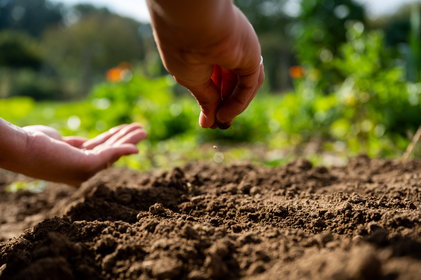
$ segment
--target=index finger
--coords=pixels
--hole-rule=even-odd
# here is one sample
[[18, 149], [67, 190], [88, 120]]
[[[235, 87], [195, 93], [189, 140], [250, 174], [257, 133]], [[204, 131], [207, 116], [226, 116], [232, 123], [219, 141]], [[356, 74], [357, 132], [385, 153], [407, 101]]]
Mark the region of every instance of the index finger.
[[230, 126], [234, 118], [243, 112], [248, 106], [252, 100], [255, 96], [258, 90], [263, 83], [265, 77], [264, 72], [263, 64], [260, 64], [258, 68], [253, 72], [249, 74], [243, 75], [238, 75], [237, 78], [238, 82], [232, 94], [226, 99], [222, 102], [216, 116], [218, 123], [222, 124], [224, 128], [225, 127]]

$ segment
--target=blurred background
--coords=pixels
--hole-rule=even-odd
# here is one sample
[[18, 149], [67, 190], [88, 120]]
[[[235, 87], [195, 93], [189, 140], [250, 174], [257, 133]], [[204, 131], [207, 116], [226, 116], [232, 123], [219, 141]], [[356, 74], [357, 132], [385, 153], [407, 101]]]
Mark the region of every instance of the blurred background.
[[[51, 1], [41, 0], [0, 0], [0, 117], [17, 125], [45, 124], [54, 127], [64, 135], [76, 135], [93, 137], [120, 123], [141, 122], [149, 132], [149, 138], [140, 144], [141, 154], [121, 159], [118, 164], [137, 169], [164, 168], [190, 160], [199, 159], [229, 163], [240, 159], [271, 166], [283, 164], [297, 156], [305, 156], [314, 162], [328, 165], [344, 163], [347, 157], [361, 153], [380, 158], [400, 158], [421, 123], [421, 1], [383, 0], [240, 0], [234, 1], [252, 23], [260, 39], [265, 64], [266, 80], [259, 93], [248, 109], [236, 119], [231, 130], [202, 130], [198, 125], [199, 107], [186, 89], [176, 84], [163, 66], [153, 39], [145, 1], [87, 0], [82, 3], [76, 0]], [[415, 150], [413, 156], [421, 156], [421, 151]], [[218, 150], [211, 149], [216, 143]]]

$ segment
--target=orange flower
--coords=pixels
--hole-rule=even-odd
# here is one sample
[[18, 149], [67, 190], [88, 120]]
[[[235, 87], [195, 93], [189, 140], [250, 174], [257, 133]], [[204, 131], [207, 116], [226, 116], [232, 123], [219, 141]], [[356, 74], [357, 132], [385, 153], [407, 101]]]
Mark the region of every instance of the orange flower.
[[294, 78], [295, 79], [304, 77], [304, 68], [300, 66], [293, 66], [289, 69], [289, 73], [290, 77]]
[[122, 81], [124, 75], [123, 71], [128, 70], [130, 71], [132, 67], [130, 63], [126, 62], [122, 62], [116, 67], [112, 68], [107, 71], [106, 76], [107, 80], [111, 82], [117, 82]]
[[107, 80], [111, 82], [117, 82], [121, 81], [121, 75], [122, 69], [118, 67], [114, 67], [107, 71], [106, 76]]

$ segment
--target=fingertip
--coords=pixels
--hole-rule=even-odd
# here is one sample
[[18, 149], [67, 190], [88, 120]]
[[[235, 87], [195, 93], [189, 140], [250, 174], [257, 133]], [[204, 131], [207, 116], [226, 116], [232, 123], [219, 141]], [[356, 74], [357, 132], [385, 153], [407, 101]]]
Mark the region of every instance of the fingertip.
[[147, 139], [149, 135], [148, 134], [145, 130], [144, 133], [144, 138], [142, 140], [146, 139], [146, 137]]
[[130, 147], [131, 151], [130, 149], [130, 154], [138, 154], [139, 153], [139, 149], [136, 145], [132, 145], [134, 146]]
[[216, 122], [209, 128], [213, 129], [217, 129], [218, 127], [217, 123]]
[[232, 122], [230, 121], [228, 122], [222, 123], [218, 123], [217, 121], [217, 124], [218, 128], [222, 130], [226, 130], [230, 128], [232, 124]]
[[202, 113], [204, 112], [201, 112], [199, 118], [199, 124], [202, 128], [206, 128], [205, 125], [206, 127], [207, 117]]
[[213, 125], [213, 121], [212, 124], [210, 124], [211, 122], [206, 115], [202, 112], [201, 111], [199, 118], [199, 124], [202, 128], [207, 129], [205, 128], [209, 128]]
[[146, 131], [142, 129], [139, 133], [140, 133], [140, 140], [143, 140], [147, 138], [148, 136], [148, 135], [147, 131]]
[[100, 156], [100, 163], [101, 165], [106, 164], [112, 164], [120, 159], [121, 157], [139, 153], [139, 149], [136, 145], [127, 143], [128, 144], [122, 144], [118, 146], [111, 146], [104, 149], [100, 151], [98, 155]]
[[224, 121], [220, 121], [220, 120], [217, 116], [216, 119], [215, 123], [219, 129], [224, 130], [229, 129], [231, 126], [233, 122], [233, 118], [232, 120]]
[[139, 153], [139, 148], [134, 144], [126, 143], [128, 144], [123, 144], [118, 147], [119, 151], [120, 157], [126, 155], [136, 154]]

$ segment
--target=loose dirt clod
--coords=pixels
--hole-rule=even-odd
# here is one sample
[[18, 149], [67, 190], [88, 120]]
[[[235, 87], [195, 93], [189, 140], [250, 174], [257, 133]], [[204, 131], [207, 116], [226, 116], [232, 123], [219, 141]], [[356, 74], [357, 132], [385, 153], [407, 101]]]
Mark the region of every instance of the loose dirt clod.
[[149, 211], [153, 214], [157, 214], [165, 212], [165, 209], [161, 203], [155, 203], [155, 204], [149, 207]]
[[41, 193], [18, 192], [9, 194], [4, 188], [17, 177], [0, 171], [0, 279], [142, 279], [262, 279], [418, 279], [421, 265], [421, 161], [398, 162], [394, 161], [372, 160], [363, 155], [350, 160], [347, 166], [334, 168], [314, 167], [307, 160], [298, 160], [280, 168], [265, 168], [244, 164], [227, 166], [194, 162], [167, 172], [142, 174], [127, 170], [112, 168], [99, 174], [76, 190], [63, 185], [51, 184]]

